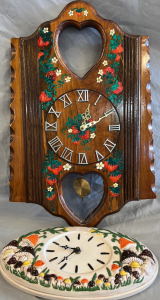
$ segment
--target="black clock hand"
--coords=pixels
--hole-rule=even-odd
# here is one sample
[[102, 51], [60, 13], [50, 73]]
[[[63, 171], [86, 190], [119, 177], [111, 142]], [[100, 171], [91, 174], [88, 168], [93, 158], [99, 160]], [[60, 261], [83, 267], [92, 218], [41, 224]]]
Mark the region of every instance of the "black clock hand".
[[68, 247], [67, 245], [63, 246], [59, 245], [57, 242], [53, 242], [54, 244], [60, 247], [66, 249], [64, 250], [70, 249], [75, 250], [75, 248]]
[[68, 257], [74, 253], [75, 253], [75, 250], [73, 250], [70, 254], [62, 259], [58, 264], [59, 264], [64, 261], [68, 259]]

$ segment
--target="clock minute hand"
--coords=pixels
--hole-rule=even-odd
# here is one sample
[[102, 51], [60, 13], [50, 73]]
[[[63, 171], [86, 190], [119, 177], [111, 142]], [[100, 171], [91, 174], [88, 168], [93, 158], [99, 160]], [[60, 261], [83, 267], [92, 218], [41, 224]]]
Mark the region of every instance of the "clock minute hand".
[[104, 113], [104, 116], [100, 118], [96, 121], [93, 121], [86, 124], [83, 124], [80, 128], [81, 131], [84, 131], [88, 128], [96, 124], [104, 118], [107, 117], [115, 111], [114, 107], [113, 109], [109, 110], [108, 112]]
[[68, 259], [68, 257], [74, 253], [75, 253], [75, 250], [73, 250], [69, 255], [64, 257], [58, 264], [59, 264], [64, 261]]
[[75, 248], [72, 248], [66, 245], [64, 246], [59, 245], [57, 242], [53, 242], [54, 244], [60, 247], [66, 249], [64, 250], [70, 249], [75, 250]]

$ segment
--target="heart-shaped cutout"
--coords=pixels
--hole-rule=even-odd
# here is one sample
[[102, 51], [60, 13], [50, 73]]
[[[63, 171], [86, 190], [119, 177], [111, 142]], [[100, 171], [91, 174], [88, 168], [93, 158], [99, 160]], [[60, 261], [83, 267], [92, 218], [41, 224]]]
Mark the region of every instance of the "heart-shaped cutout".
[[55, 35], [55, 49], [60, 60], [63, 66], [74, 76], [78, 79], [86, 78], [91, 71], [95, 69], [100, 60], [101, 57], [104, 51], [105, 39], [103, 30], [99, 25], [95, 25], [94, 21], [90, 21], [79, 23], [78, 22], [66, 21], [68, 22], [62, 25], [56, 30]]
[[[60, 201], [63, 207], [70, 216], [74, 219], [80, 224], [87, 224], [100, 210], [103, 206], [105, 201], [106, 191], [107, 186], [103, 179], [101, 175], [94, 172], [83, 174], [78, 173], [74, 172], [75, 173], [70, 173], [64, 176], [61, 181], [60, 186]], [[77, 179], [82, 179], [89, 184], [86, 184], [90, 186], [89, 192], [83, 194], [88, 196], [81, 197], [78, 188], [77, 192], [74, 184]]]

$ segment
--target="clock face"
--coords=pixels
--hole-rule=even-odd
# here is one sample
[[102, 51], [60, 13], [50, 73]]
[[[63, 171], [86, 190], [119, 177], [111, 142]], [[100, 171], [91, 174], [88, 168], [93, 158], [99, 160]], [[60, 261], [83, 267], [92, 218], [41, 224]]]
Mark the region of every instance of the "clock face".
[[50, 267], [54, 266], [57, 271], [61, 271], [65, 273], [75, 274], [92, 273], [100, 269], [106, 265], [111, 261], [112, 255], [112, 250], [109, 244], [102, 237], [94, 235], [88, 232], [77, 231], [73, 231], [68, 233], [62, 234], [51, 240], [47, 244], [45, 248], [45, 256], [48, 263]]
[[120, 123], [118, 114], [115, 108], [107, 98], [97, 92], [90, 90], [72, 90], [56, 99], [54, 106], [51, 106], [47, 114], [45, 125], [46, 138], [50, 146], [59, 157], [65, 161], [78, 165], [83, 165], [92, 164], [100, 161], [111, 153], [116, 146], [120, 131]]

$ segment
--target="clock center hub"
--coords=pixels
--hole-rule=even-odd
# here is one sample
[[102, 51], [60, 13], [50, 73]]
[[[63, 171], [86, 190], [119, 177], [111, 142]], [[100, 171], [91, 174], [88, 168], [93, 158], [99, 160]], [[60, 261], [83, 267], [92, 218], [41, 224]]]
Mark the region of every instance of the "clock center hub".
[[82, 253], [81, 252], [81, 249], [78, 247], [75, 248], [75, 253], [78, 254]]

